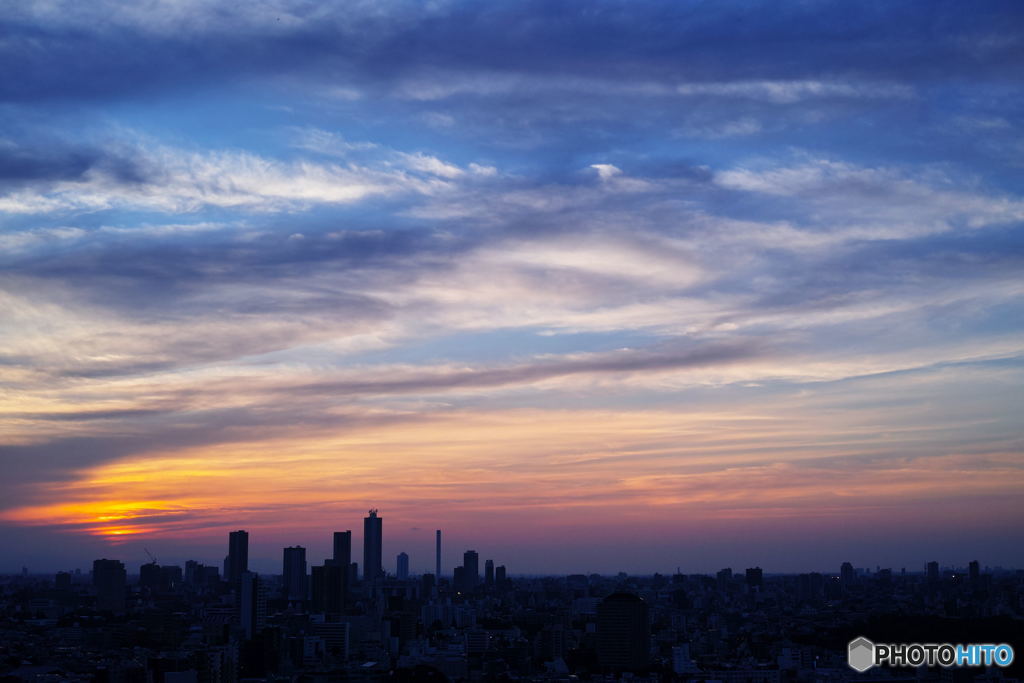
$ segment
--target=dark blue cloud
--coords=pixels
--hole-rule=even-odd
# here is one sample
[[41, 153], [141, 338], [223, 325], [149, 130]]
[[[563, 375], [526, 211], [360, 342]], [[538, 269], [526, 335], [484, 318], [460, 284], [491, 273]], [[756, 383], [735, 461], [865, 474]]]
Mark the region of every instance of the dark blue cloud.
[[[294, 74], [334, 78], [368, 88], [386, 87], [397, 79], [433, 69], [587, 78], [628, 82], [643, 79], [695, 81], [816, 78], [829, 75], [875, 80], [1015, 79], [1024, 60], [1024, 46], [1018, 30], [1024, 11], [1016, 2], [949, 2], [821, 3], [578, 2], [533, 2], [519, 3], [466, 3], [440, 14], [394, 11], [381, 17], [353, 17], [350, 7], [338, 4], [335, 16], [301, 23], [290, 30], [276, 24], [238, 28], [215, 7], [210, 12], [210, 28], [157, 32], [138, 27], [100, 23], [55, 27], [10, 18], [0, 24], [5, 40], [0, 52], [0, 100], [24, 102], [133, 96], [166, 88], [192, 87], [254, 76]], [[515, 97], [530, 97], [527, 85]], [[192, 25], [203, 26], [203, 15]]]
[[146, 178], [145, 172], [134, 159], [116, 153], [88, 147], [69, 147], [57, 141], [44, 144], [37, 142], [28, 145], [0, 146], [0, 186], [36, 184], [46, 184], [57, 181], [80, 181], [91, 171], [103, 173], [119, 183], [130, 184], [143, 182]]

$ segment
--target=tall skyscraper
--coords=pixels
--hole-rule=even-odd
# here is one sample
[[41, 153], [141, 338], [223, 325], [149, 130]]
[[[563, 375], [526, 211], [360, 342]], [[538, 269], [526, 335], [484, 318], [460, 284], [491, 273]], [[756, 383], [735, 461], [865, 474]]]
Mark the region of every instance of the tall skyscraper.
[[378, 509], [370, 509], [368, 515], [364, 520], [364, 551], [363, 574], [364, 580], [377, 580], [383, 575], [382, 554], [382, 518], [378, 517]]
[[283, 548], [283, 584], [285, 596], [289, 601], [303, 601], [307, 599], [307, 577], [306, 548], [299, 546]]
[[248, 570], [248, 533], [243, 530], [229, 532], [229, 552], [226, 563], [225, 572], [225, 577], [234, 590], [238, 590], [241, 575]]
[[407, 553], [402, 552], [397, 556], [396, 565], [396, 575], [399, 580], [406, 580], [409, 576], [409, 557]]
[[980, 579], [980, 566], [978, 561], [974, 560], [969, 563], [969, 579], [972, 584], [978, 584]]
[[502, 586], [506, 580], [506, 568], [504, 565], [496, 566], [495, 573], [495, 582], [498, 586]]
[[436, 532], [436, 557], [435, 578], [439, 581], [441, 577], [441, 544], [442, 532], [438, 529]]
[[763, 573], [761, 567], [755, 567], [753, 568], [747, 568], [745, 574], [748, 587], [753, 588], [761, 588], [763, 584]]
[[597, 654], [601, 666], [610, 669], [624, 671], [634, 671], [646, 668], [649, 663], [650, 633], [648, 604], [637, 595], [621, 592], [606, 597], [597, 607], [597, 631], [598, 641]]
[[266, 588], [265, 584], [256, 573], [247, 571], [242, 573], [239, 580], [239, 620], [246, 639], [250, 640], [264, 628], [266, 619]]
[[97, 611], [107, 611], [116, 613], [125, 611], [126, 593], [126, 571], [123, 563], [117, 560], [99, 559], [93, 562], [93, 583], [97, 593], [96, 607]]
[[333, 537], [333, 562], [341, 567], [346, 568], [351, 564], [351, 531], [347, 530], [342, 532], [334, 532]]
[[463, 578], [467, 589], [473, 589], [479, 582], [479, 554], [474, 550], [467, 550], [464, 554], [464, 560], [463, 564], [464, 570]]
[[494, 574], [494, 564], [493, 560], [489, 559], [485, 561], [485, 565], [484, 580], [485, 585], [489, 587], [493, 586], [495, 577]]

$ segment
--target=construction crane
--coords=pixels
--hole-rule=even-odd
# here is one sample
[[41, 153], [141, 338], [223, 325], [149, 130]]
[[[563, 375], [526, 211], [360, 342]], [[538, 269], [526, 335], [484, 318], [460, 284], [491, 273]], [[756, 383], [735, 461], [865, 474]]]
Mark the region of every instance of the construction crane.
[[148, 550], [149, 549], [144, 547], [144, 550], [150, 559], [152, 564], [157, 564], [157, 558]]

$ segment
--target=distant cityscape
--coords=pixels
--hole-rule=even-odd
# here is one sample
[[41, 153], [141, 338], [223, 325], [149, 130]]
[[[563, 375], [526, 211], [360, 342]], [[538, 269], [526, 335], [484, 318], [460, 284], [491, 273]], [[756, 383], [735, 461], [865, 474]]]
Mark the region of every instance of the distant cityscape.
[[[363, 521], [363, 563], [353, 561], [351, 530], [333, 532], [331, 557], [311, 566], [304, 546], [283, 547], [280, 575], [260, 574], [249, 569], [249, 534], [244, 529], [230, 532], [222, 568], [190, 560], [183, 566], [159, 564], [155, 558], [131, 575], [121, 559], [95, 559], [91, 572], [63, 571], [45, 577], [24, 572], [0, 580], [0, 680], [126, 681], [144, 683], [235, 682], [245, 680], [356, 681], [360, 680], [539, 681], [609, 680], [747, 683], [865, 680], [846, 666], [846, 642], [859, 635], [923, 642], [965, 641], [1020, 642], [1024, 631], [1024, 571], [983, 568], [976, 559], [963, 568], [942, 568], [933, 560], [920, 571], [857, 568], [845, 561], [835, 573], [773, 574], [759, 567], [702, 574], [515, 576], [495, 561], [468, 548], [450, 573], [442, 565], [442, 530], [436, 530], [434, 573], [410, 574], [408, 553], [397, 554], [393, 573], [384, 569], [382, 516], [373, 508]], [[873, 680], [953, 680], [947, 670], [879, 669]], [[958, 669], [955, 680], [1020, 680], [1018, 669]]]

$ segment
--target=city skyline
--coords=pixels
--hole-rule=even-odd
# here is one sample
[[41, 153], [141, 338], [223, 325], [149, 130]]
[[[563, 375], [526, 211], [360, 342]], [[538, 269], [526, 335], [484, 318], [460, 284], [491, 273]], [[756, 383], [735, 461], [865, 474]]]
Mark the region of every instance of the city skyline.
[[[505, 566], [486, 561], [481, 582], [478, 552], [467, 549], [453, 576], [394, 576], [358, 581], [354, 562], [347, 573], [332, 559], [311, 567], [304, 589], [303, 548], [285, 547], [281, 575], [244, 571], [237, 586], [218, 577], [216, 568], [189, 561], [185, 567], [146, 563], [135, 577], [120, 560], [95, 559], [92, 572], [0, 576], [0, 635], [4, 636], [0, 671], [19, 680], [70, 673], [82, 677], [162, 675], [183, 683], [230, 683], [237, 680], [302, 680], [304, 675], [365, 680], [519, 680], [545, 683], [572, 680], [696, 683], [709, 680], [740, 680], [755, 683], [822, 678], [856, 681], [869, 663], [863, 650], [895, 638], [942, 645], [951, 650], [996, 648], [1002, 653], [987, 660], [972, 655], [918, 667], [909, 654], [899, 663], [917, 667], [910, 677], [939, 679], [944, 666], [962, 667], [955, 678], [1018, 681], [1022, 668], [1014, 656], [1024, 632], [1020, 618], [1024, 571], [991, 571], [976, 561], [950, 571], [929, 560], [924, 572], [858, 569], [848, 562], [828, 573], [773, 574], [758, 566], [706, 574], [508, 576]], [[239, 556], [244, 532], [236, 529], [228, 539], [231, 552]], [[953, 643], [993, 639], [992, 643], [956, 647]], [[401, 553], [398, 570], [404, 575], [406, 553]]]
[[[246, 571], [282, 576], [287, 591], [303, 593], [308, 592], [308, 585], [297, 584], [288, 578], [289, 572], [299, 572], [308, 579], [315, 565], [338, 564], [338, 548], [345, 548], [351, 560], [352, 531], [330, 533], [331, 541], [323, 555], [318, 552], [323, 544], [315, 544], [315, 551], [301, 544], [289, 545], [277, 549], [277, 560], [272, 559], [271, 554], [254, 556], [254, 561], [250, 564], [250, 548], [248, 531], [239, 529], [228, 533], [227, 552], [222, 565], [212, 561], [209, 565], [223, 571], [223, 580], [229, 585], [236, 585]], [[758, 583], [762, 572], [771, 575], [786, 575], [814, 573], [841, 578], [845, 583], [861, 571], [876, 572], [884, 569], [897, 574], [931, 574], [939, 570], [958, 570], [970, 567], [973, 572], [983, 567], [986, 571], [994, 569], [1010, 572], [1017, 571], [1016, 567], [981, 563], [977, 560], [942, 562], [932, 560], [898, 567], [867, 563], [854, 564], [847, 560], [842, 561], [837, 572], [821, 566], [784, 570], [765, 569], [759, 562], [740, 570], [731, 566], [712, 570], [697, 570], [677, 564], [673, 571], [592, 571], [582, 567], [571, 568], [565, 571], [509, 571], [507, 576], [563, 576], [569, 574], [592, 574], [612, 575], [622, 573], [640, 576], [667, 575], [674, 573], [715, 575], [722, 576], [723, 572], [746, 571], [749, 582], [751, 573], [755, 571]], [[450, 551], [453, 558], [450, 565], [442, 563], [438, 571], [437, 539], [434, 535], [435, 542], [431, 565], [410, 563], [411, 556], [407, 548], [397, 552], [395, 569], [390, 571], [386, 562], [379, 569], [389, 579], [402, 579], [398, 570], [404, 560], [408, 579], [429, 574], [459, 582], [458, 569], [470, 572], [475, 568], [476, 578], [469, 587], [493, 582], [496, 568], [505, 575], [507, 568], [504, 564], [496, 567], [493, 558], [472, 548]], [[363, 556], [376, 553], [387, 537], [379, 532], [368, 545], [363, 538], [356, 537], [363, 548]], [[174, 566], [202, 560], [204, 565], [211, 560], [206, 557], [190, 557], [185, 560], [163, 560], [162, 566]], [[357, 570], [348, 575], [371, 587], [374, 582], [367, 580], [364, 566], [355, 563]], [[157, 564], [157, 558], [145, 547], [146, 560], [138, 566]], [[126, 559], [112, 556], [101, 561], [121, 561], [128, 570], [134, 565]], [[364, 520], [375, 519], [382, 526], [383, 517], [378, 517], [379, 510], [374, 508]], [[57, 570], [47, 569], [42, 572], [75, 571], [75, 567], [63, 567]], [[244, 559], [235, 575], [236, 555]], [[344, 539], [347, 544], [339, 545], [339, 539]]]
[[[907, 567], [926, 560], [1024, 567], [1024, 178], [1023, 5], [1018, 2], [938, 3], [587, 1], [313, 3], [306, 0], [153, 0], [147, 3], [0, 0], [0, 548], [0, 572], [64, 568], [92, 557], [220, 561], [227, 532], [248, 530], [254, 568], [298, 543], [313, 561], [334, 556], [332, 532], [350, 530], [350, 559], [391, 570], [400, 551], [417, 573], [434, 565], [435, 530], [444, 530], [443, 564], [452, 568], [469, 548], [520, 573], [714, 571], [725, 566], [813, 572], [841, 565]], [[364, 557], [361, 519], [378, 507], [388, 519], [381, 545]]]

